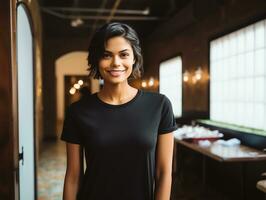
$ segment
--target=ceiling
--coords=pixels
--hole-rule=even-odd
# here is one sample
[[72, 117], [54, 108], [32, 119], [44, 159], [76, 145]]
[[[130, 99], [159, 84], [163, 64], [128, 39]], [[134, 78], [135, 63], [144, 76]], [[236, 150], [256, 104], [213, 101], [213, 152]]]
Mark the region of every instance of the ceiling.
[[141, 38], [147, 37], [159, 25], [163, 23], [178, 12], [192, 0], [39, 0], [41, 11], [43, 25], [44, 35], [47, 38], [88, 37], [100, 26], [109, 21], [118, 21], [126, 23], [132, 26], [138, 33]]

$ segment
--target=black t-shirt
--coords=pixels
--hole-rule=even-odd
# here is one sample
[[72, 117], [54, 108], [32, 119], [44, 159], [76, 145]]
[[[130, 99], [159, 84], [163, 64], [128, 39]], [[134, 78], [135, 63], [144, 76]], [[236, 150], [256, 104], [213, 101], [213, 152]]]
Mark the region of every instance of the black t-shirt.
[[171, 103], [167, 97], [161, 94], [141, 91], [139, 89], [137, 94], [133, 99], [126, 103], [119, 105], [114, 105], [108, 104], [102, 101], [97, 97], [96, 93], [89, 96], [85, 97], [69, 106], [66, 114], [61, 139], [67, 142], [79, 144], [84, 147], [87, 166], [78, 195], [78, 199], [87, 200], [154, 200], [155, 159], [156, 145], [158, 135], [168, 133], [173, 131], [177, 128], [173, 114]]

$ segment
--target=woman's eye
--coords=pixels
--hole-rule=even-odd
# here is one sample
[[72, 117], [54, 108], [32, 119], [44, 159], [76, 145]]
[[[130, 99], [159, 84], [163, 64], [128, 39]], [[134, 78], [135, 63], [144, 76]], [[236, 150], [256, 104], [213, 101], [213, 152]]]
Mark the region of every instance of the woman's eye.
[[130, 55], [126, 53], [122, 53], [124, 54], [121, 54], [122, 59], [123, 58], [128, 56]]
[[112, 56], [108, 54], [103, 54], [103, 58], [110, 58]]

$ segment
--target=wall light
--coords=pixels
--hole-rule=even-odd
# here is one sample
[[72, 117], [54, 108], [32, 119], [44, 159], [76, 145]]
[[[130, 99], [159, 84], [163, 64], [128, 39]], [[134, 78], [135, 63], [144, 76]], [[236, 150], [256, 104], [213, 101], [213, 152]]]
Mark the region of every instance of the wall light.
[[189, 80], [190, 73], [189, 73], [187, 69], [183, 74], [183, 80], [184, 82], [188, 82]]
[[198, 66], [196, 70], [194, 71], [196, 72], [191, 72], [191, 73], [187, 70], [186, 69], [184, 73], [183, 74], [183, 81], [186, 82], [190, 82], [190, 81], [194, 84], [195, 84], [202, 79], [203, 75], [203, 70], [202, 72], [201, 66]]
[[196, 80], [199, 81], [202, 77], [202, 71], [200, 65], [195, 72], [195, 76], [194, 74]]
[[151, 76], [148, 82], [148, 86], [152, 87], [154, 84], [154, 78], [152, 77]]
[[145, 88], [147, 87], [147, 83], [144, 79], [141, 83], [141, 85], [144, 89]]
[[158, 79], [153, 77], [154, 76], [150, 76], [149, 78], [141, 80], [141, 84], [140, 82], [141, 87], [147, 90], [156, 90], [156, 89], [159, 85], [159, 81]]

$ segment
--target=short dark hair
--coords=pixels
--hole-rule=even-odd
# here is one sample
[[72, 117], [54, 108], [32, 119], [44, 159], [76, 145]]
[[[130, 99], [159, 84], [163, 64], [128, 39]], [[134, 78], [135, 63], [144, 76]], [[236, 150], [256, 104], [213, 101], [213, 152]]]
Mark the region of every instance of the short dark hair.
[[112, 23], [108, 23], [104, 25], [95, 32], [90, 42], [89, 48], [88, 63], [89, 77], [92, 77], [97, 79], [101, 78], [101, 77], [98, 64], [104, 53], [106, 44], [108, 40], [114, 37], [120, 36], [126, 39], [130, 44], [133, 50], [134, 57], [135, 63], [133, 64], [133, 68], [132, 73], [129, 78], [139, 78], [142, 76], [143, 72], [143, 59], [141, 51], [141, 48], [138, 36], [135, 30], [128, 25], [122, 23], [114, 22]]

